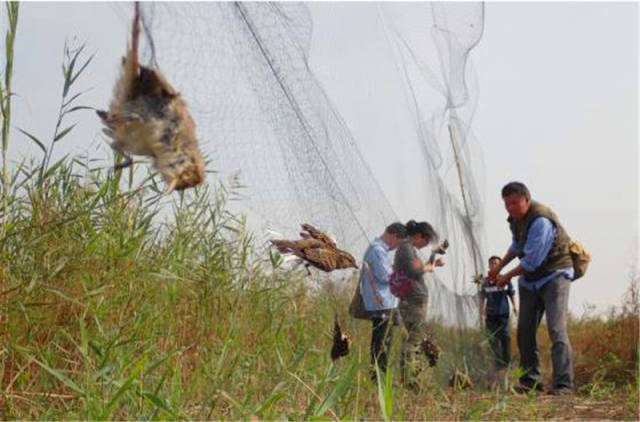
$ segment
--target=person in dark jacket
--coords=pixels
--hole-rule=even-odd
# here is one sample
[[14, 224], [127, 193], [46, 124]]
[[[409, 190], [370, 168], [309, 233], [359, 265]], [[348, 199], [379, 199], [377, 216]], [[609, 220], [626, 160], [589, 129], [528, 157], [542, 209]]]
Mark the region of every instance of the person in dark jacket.
[[[483, 282], [480, 291], [480, 307], [482, 315], [485, 321], [485, 326], [489, 337], [489, 341], [494, 357], [495, 366], [498, 370], [506, 368], [510, 365], [511, 359], [510, 312], [508, 300], [510, 300], [513, 306], [513, 311], [517, 316], [517, 307], [514, 300], [515, 292], [511, 281], [505, 286], [497, 286], [495, 280], [486, 277]], [[488, 260], [489, 266], [489, 270], [495, 270], [500, 264], [501, 258], [497, 256], [493, 256]]]
[[[512, 243], [498, 267], [489, 273], [489, 278], [495, 278], [498, 286], [506, 285], [513, 276], [520, 276], [518, 280], [520, 304], [517, 332], [517, 340], [520, 353], [520, 361], [523, 371], [517, 390], [524, 392], [534, 389], [542, 392], [539, 357], [536, 339], [536, 333], [544, 313], [552, 346], [551, 353], [553, 372], [553, 384], [548, 393], [558, 395], [571, 394], [574, 387], [572, 361], [572, 353], [567, 330], [567, 322], [569, 291], [574, 272], [570, 249], [570, 238], [554, 212], [546, 206], [531, 199], [531, 195], [527, 187], [519, 182], [510, 182], [502, 188], [502, 197], [509, 216], [507, 220], [512, 234]], [[519, 265], [504, 274], [500, 274], [501, 269], [511, 262], [515, 257], [519, 257]]]
[[432, 242], [437, 240], [437, 234], [429, 223], [410, 220], [406, 225], [407, 239], [401, 242], [397, 249], [394, 260], [394, 272], [400, 272], [406, 274], [411, 280], [411, 290], [404, 297], [400, 298], [399, 310], [404, 324], [408, 332], [408, 337], [403, 342], [401, 361], [402, 373], [402, 378], [405, 384], [414, 389], [419, 387], [417, 378], [423, 366], [421, 355], [421, 344], [427, 334], [427, 318], [428, 289], [425, 283], [424, 272], [432, 272], [436, 266], [443, 266], [445, 262], [440, 258], [432, 263], [423, 263], [419, 257], [417, 251]]

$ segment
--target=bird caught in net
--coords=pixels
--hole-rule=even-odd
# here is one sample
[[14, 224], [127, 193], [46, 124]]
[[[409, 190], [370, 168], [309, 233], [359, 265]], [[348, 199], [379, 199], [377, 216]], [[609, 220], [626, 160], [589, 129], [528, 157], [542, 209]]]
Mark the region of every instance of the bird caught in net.
[[193, 187], [203, 182], [205, 175], [203, 158], [198, 146], [194, 121], [183, 98], [158, 70], [140, 65], [139, 58], [140, 16], [139, 5], [136, 2], [132, 28], [131, 46], [122, 61], [121, 72], [114, 88], [113, 96], [108, 111], [97, 110], [97, 113], [105, 126], [104, 133], [113, 140], [112, 148], [127, 158], [126, 162], [116, 167], [121, 168], [129, 165], [133, 162], [126, 154], [149, 156], [153, 159], [153, 164], [163, 176], [168, 186], [167, 192]]

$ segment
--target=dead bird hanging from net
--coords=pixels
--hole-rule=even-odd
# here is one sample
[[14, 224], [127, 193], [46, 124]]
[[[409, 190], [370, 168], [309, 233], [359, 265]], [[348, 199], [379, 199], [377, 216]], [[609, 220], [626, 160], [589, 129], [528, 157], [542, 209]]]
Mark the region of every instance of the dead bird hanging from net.
[[301, 239], [297, 240], [271, 240], [270, 242], [277, 248], [279, 252], [286, 254], [292, 254], [304, 260], [307, 271], [309, 273], [308, 267], [312, 266], [326, 272], [330, 272], [337, 269], [354, 268], [358, 268], [354, 257], [349, 253], [338, 248], [334, 240], [324, 232], [308, 224], [302, 224], [303, 231], [300, 233]]
[[203, 158], [198, 146], [195, 130], [195, 124], [182, 97], [157, 70], [140, 65], [138, 61], [138, 51], [140, 31], [140, 16], [139, 5], [136, 1], [132, 29], [131, 45], [126, 57], [123, 58], [120, 76], [115, 86], [108, 112], [100, 110], [96, 112], [106, 127], [103, 132], [113, 139], [112, 147], [127, 159], [116, 168], [125, 168], [133, 162], [127, 154], [140, 155], [152, 157], [154, 166], [163, 176], [168, 186], [167, 192], [198, 186], [205, 178]]
[[334, 324], [333, 343], [330, 355], [333, 362], [334, 361], [341, 357], [348, 355], [349, 351], [350, 351], [351, 339], [349, 335], [342, 331], [338, 321], [337, 314], [334, 317]]
[[421, 349], [428, 361], [430, 367], [434, 367], [436, 365], [440, 355], [441, 351], [440, 347], [436, 344], [431, 336], [427, 334], [423, 339], [420, 345]]

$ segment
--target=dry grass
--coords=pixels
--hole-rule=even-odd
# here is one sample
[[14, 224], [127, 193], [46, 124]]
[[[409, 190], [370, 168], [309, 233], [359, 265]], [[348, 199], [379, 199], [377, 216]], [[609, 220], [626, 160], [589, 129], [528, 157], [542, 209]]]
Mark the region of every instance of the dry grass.
[[[588, 418], [633, 419], [637, 408], [637, 318], [628, 307], [603, 317], [584, 317], [570, 322], [579, 394], [573, 398], [532, 397], [515, 395], [486, 382], [488, 360], [486, 341], [479, 330], [455, 330], [433, 327], [444, 351], [438, 367], [423, 374], [423, 391], [418, 395], [402, 388], [396, 376], [400, 335], [396, 335], [389, 389], [380, 389], [369, 380], [368, 355], [370, 326], [345, 315], [351, 292], [350, 283], [306, 280], [302, 274], [274, 269], [264, 250], [256, 249], [241, 220], [225, 211], [225, 191], [198, 190], [185, 199], [162, 205], [173, 207], [174, 212], [163, 220], [156, 213], [161, 197], [148, 202], [142, 192], [121, 192], [116, 178], [97, 176], [98, 188], [90, 189], [73, 176], [73, 166], [62, 165], [45, 185], [25, 183], [28, 192], [12, 201], [16, 206], [9, 234], [2, 242], [0, 262], [5, 310], [9, 320], [8, 341], [1, 352], [4, 418], [33, 419], [249, 419], [385, 419], [383, 408], [393, 409], [386, 418], [430, 420]], [[335, 312], [355, 339], [352, 355], [333, 364], [329, 357], [332, 323]], [[454, 366], [470, 372], [478, 387], [473, 390], [457, 391], [448, 387], [448, 378]], [[548, 376], [548, 337], [541, 326], [539, 343]], [[515, 373], [508, 375], [507, 384], [514, 381]]]

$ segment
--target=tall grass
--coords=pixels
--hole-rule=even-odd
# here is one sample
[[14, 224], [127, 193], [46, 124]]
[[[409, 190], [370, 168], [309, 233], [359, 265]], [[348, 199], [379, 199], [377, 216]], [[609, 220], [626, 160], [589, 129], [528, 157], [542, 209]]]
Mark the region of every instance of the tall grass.
[[9, 134], [11, 123], [11, 100], [13, 95], [12, 88], [14, 53], [14, 43], [17, 29], [19, 6], [19, 2], [5, 2], [7, 17], [7, 30], [5, 36], [5, 58], [4, 81], [4, 86], [0, 85], [0, 111], [2, 115], [2, 183], [3, 187], [2, 192], [3, 198], [2, 202], [3, 222], [1, 231], [4, 232], [4, 223], [8, 210], [8, 192], [10, 180], [9, 179], [9, 169], [7, 159], [7, 154], [9, 146]]
[[97, 176], [90, 184], [75, 176], [75, 165], [63, 163], [47, 185], [46, 192], [34, 180], [21, 199], [12, 235], [4, 239], [0, 264], [6, 269], [10, 325], [3, 385], [9, 417], [26, 418], [104, 419], [143, 418], [250, 418], [343, 418], [349, 413], [348, 398], [361, 363], [355, 358], [334, 364], [329, 360], [330, 324], [324, 323], [329, 305], [319, 292], [309, 293], [305, 280], [271, 269], [271, 264], [255, 258], [251, 239], [241, 221], [224, 210], [225, 190], [199, 189], [188, 202], [173, 201], [174, 214], [152, 225], [159, 200], [145, 201], [144, 192], [121, 192], [113, 188], [114, 178]]
[[[24, 419], [251, 419], [337, 420], [346, 419], [485, 419], [498, 415], [512, 416], [524, 411], [512, 401], [521, 399], [480, 389], [472, 394], [447, 388], [447, 377], [454, 358], [447, 353], [453, 346], [453, 337], [445, 326], [435, 329], [444, 351], [440, 366], [423, 374], [423, 390], [417, 394], [403, 389], [397, 379], [398, 341], [391, 352], [392, 367], [379, 384], [370, 381], [368, 360], [369, 326], [345, 317], [350, 287], [325, 280], [313, 289], [302, 275], [274, 268], [266, 254], [246, 230], [242, 219], [226, 211], [226, 201], [230, 194], [223, 186], [202, 188], [168, 202], [165, 197], [147, 195], [144, 188], [131, 192], [118, 189], [119, 180], [109, 173], [82, 174], [83, 169], [71, 161], [62, 163], [43, 188], [35, 179], [22, 185], [10, 234], [3, 239], [0, 257], [7, 288], [9, 327], [3, 383], [5, 417]], [[332, 363], [329, 356], [334, 311], [356, 342], [348, 358]], [[582, 350], [580, 321], [571, 324], [577, 358], [595, 359]], [[607, 324], [584, 321], [590, 328], [589, 337], [611, 333]], [[634, 382], [625, 371], [615, 375], [622, 382]], [[594, 377], [581, 379], [582, 386], [595, 381]], [[171, 214], [161, 215], [160, 208], [172, 208]], [[531, 409], [530, 418], [544, 417]], [[470, 330], [467, 335], [482, 338], [481, 334]], [[629, 345], [620, 339], [619, 346], [628, 350]], [[535, 410], [534, 400], [524, 404]], [[477, 361], [467, 360], [470, 369]]]
[[[2, 188], [1, 192], [2, 196], [2, 215], [0, 219], [0, 237], [6, 233], [6, 224], [9, 207], [8, 195], [10, 182], [9, 169], [7, 160], [7, 156], [9, 145], [9, 133], [11, 125], [11, 113], [12, 85], [14, 50], [14, 43], [17, 30], [19, 3], [15, 2], [5, 2], [7, 17], [7, 29], [5, 37], [5, 54], [4, 87], [0, 82], [0, 112], [2, 115], [2, 174], [1, 176]], [[6, 343], [7, 339], [8, 323], [8, 318], [4, 315], [0, 314], [0, 327], [2, 327], [2, 342]], [[4, 284], [0, 281], [0, 290], [4, 290]], [[3, 268], [0, 267], [0, 278], [2, 275]]]

